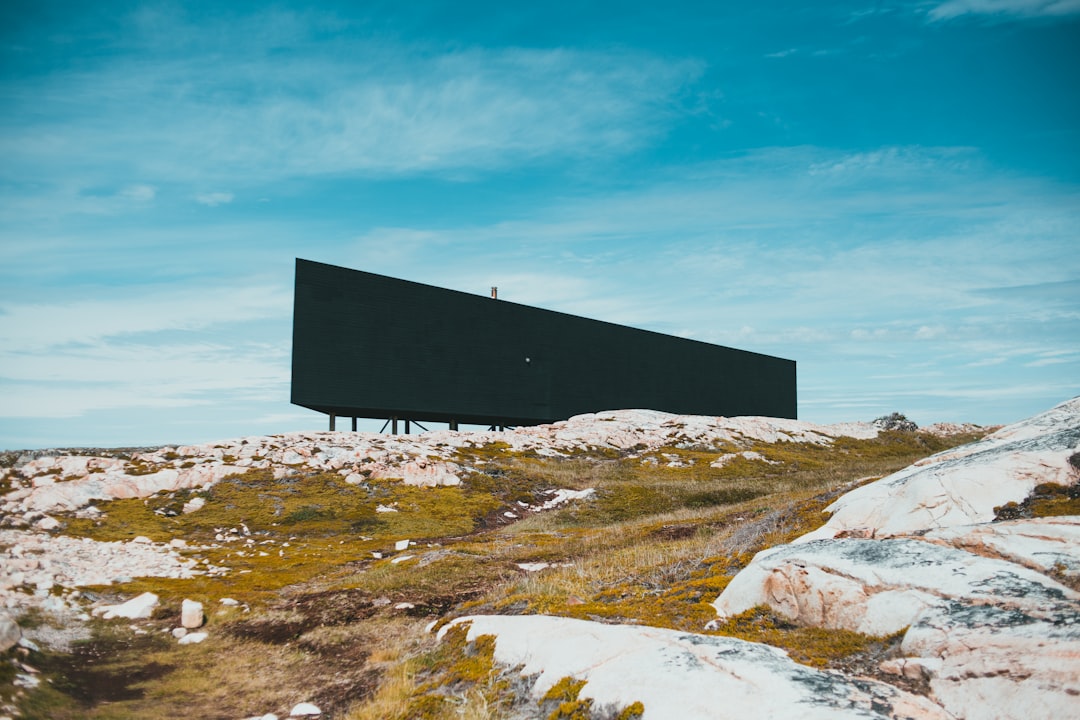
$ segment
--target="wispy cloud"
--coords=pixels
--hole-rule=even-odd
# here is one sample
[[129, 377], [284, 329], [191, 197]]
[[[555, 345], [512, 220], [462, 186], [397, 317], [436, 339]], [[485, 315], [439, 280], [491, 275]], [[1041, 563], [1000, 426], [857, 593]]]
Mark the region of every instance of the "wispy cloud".
[[946, 20], [965, 15], [1009, 15], [1023, 17], [1043, 17], [1066, 16], [1080, 13], [1080, 0], [948, 0], [929, 11], [928, 16], [931, 20]]
[[[555, 157], [585, 157], [630, 151], [663, 132], [681, 91], [704, 70], [699, 62], [658, 57], [634, 50], [593, 51], [561, 49], [439, 47], [393, 43], [361, 35], [343, 36], [316, 48], [306, 46], [306, 38], [321, 30], [311, 16], [271, 13], [244, 19], [229, 29], [243, 41], [214, 48], [213, 54], [193, 52], [215, 36], [215, 27], [196, 27], [179, 18], [144, 12], [137, 19], [141, 54], [110, 53], [41, 77], [0, 85], [7, 120], [0, 145], [9, 177], [37, 183], [63, 175], [89, 186], [121, 171], [159, 183], [241, 184], [347, 172], [373, 177], [497, 168]], [[280, 43], [303, 45], [305, 53], [286, 62], [280, 58]], [[198, 202], [221, 204], [227, 192], [197, 194]]]
[[234, 198], [233, 193], [227, 192], [213, 192], [209, 193], [202, 193], [195, 196], [196, 202], [210, 207], [214, 207], [232, 202]]
[[163, 290], [136, 287], [125, 291], [115, 291], [110, 299], [88, 299], [52, 304], [34, 304], [8, 300], [0, 308], [0, 353], [6, 370], [12, 356], [30, 353], [42, 353], [54, 348], [72, 345], [92, 345], [111, 339], [149, 333], [199, 330], [222, 322], [239, 323], [263, 318], [286, 316], [291, 307], [291, 293], [288, 288], [250, 286], [236, 289], [202, 288]]
[[119, 193], [119, 197], [137, 202], [148, 202], [153, 200], [156, 195], [156, 188], [148, 185], [133, 185], [125, 188]]
[[0, 417], [15, 418], [75, 417], [118, 408], [180, 408], [257, 400], [283, 402], [287, 396], [288, 364], [287, 326], [291, 298], [287, 289], [254, 286], [241, 289], [161, 290], [137, 287], [113, 292], [111, 298], [36, 305], [6, 302], [0, 315], [0, 386], [4, 399]]
[[0, 417], [77, 417], [90, 412], [119, 408], [176, 408], [244, 401], [255, 399], [283, 401], [288, 393], [288, 366], [282, 360], [283, 350], [247, 341], [216, 345], [203, 342], [163, 343], [145, 341], [133, 344], [105, 344], [67, 349], [39, 355], [6, 355], [3, 359], [4, 370], [0, 382], [5, 399], [0, 411]]

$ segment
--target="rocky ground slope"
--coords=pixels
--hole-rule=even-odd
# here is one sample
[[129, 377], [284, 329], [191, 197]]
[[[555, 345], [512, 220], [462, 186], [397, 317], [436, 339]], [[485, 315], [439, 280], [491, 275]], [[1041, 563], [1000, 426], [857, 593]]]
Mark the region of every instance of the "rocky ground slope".
[[[356, 433], [302, 433], [160, 449], [4, 454], [0, 488], [0, 638], [9, 661], [0, 672], [0, 697], [13, 717], [158, 717], [186, 709], [208, 718], [319, 715], [326, 717], [742, 717], [768, 707], [770, 717], [1012, 717], [1021, 707], [1038, 717], [1059, 714], [1077, 687], [1077, 518], [1073, 516], [1080, 406], [1074, 401], [973, 444], [951, 448], [978, 428], [941, 425], [919, 431], [882, 422], [821, 426], [791, 420], [675, 416], [646, 410], [598, 413], [547, 426], [496, 433], [434, 432], [407, 437]], [[217, 662], [234, 670], [210, 682], [204, 668]], [[899, 460], [950, 448], [905, 470]], [[820, 525], [826, 505], [833, 517], [802, 542], [786, 544]]]
[[789, 544], [763, 551], [737, 575], [714, 603], [721, 620], [764, 606], [800, 625], [880, 635], [902, 632], [901, 655], [882, 662], [881, 670], [929, 686], [922, 696], [864, 679], [810, 671], [751, 643], [634, 627], [567, 623], [563, 618], [475, 616], [454, 621], [469, 624], [469, 637], [495, 635], [495, 660], [538, 675], [532, 690], [543, 695], [556, 679], [568, 674], [585, 681], [580, 693], [600, 704], [623, 706], [636, 697], [656, 717], [705, 718], [765, 715], [769, 717], [1054, 718], [1075, 715], [1080, 691], [1080, 594], [1076, 591], [1080, 561], [1080, 516], [1032, 518], [994, 524], [996, 507], [1020, 503], [1046, 483], [1069, 487], [1061, 495], [1075, 500], [1080, 473], [1080, 398], [1001, 430], [979, 442], [937, 455], [842, 496], [826, 509], [834, 514], [823, 527]]

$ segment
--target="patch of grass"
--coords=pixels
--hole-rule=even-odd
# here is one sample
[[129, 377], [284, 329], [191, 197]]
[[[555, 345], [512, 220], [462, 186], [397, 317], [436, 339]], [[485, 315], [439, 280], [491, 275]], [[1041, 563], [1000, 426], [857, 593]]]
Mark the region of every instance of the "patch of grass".
[[889, 655], [898, 652], [899, 644], [906, 630], [886, 636], [871, 636], [847, 630], [797, 626], [765, 606], [758, 606], [726, 620], [713, 633], [771, 645], [786, 650], [795, 661], [818, 668], [841, 667], [853, 656], [871, 654], [878, 661]]
[[1080, 515], [1080, 483], [1067, 486], [1051, 483], [1044, 483], [1035, 487], [1029, 496], [1021, 503], [1010, 502], [1003, 506], [995, 507], [995, 521], [1073, 515]]

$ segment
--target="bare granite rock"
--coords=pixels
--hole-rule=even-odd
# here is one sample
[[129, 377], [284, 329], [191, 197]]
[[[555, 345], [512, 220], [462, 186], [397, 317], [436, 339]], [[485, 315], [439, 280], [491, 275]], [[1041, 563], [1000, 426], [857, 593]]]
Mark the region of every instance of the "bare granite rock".
[[[419, 486], [457, 485], [466, 473], [477, 469], [461, 465], [459, 451], [501, 442], [509, 452], [529, 452], [556, 457], [594, 449], [650, 451], [673, 445], [701, 447], [746, 447], [758, 442], [790, 441], [829, 444], [837, 437], [873, 438], [879, 429], [869, 423], [816, 424], [795, 420], [755, 417], [732, 418], [678, 415], [648, 410], [621, 410], [582, 415], [548, 425], [515, 428], [505, 431], [439, 431], [407, 436], [349, 432], [299, 433], [241, 438], [212, 444], [132, 450], [121, 458], [80, 455], [37, 456], [9, 471], [13, 489], [0, 499], [0, 504], [14, 519], [27, 512], [46, 513], [83, 510], [96, 501], [149, 496], [157, 492], [207, 488], [228, 476], [264, 468], [278, 478], [305, 471], [337, 472], [351, 484], [361, 484], [368, 478], [394, 478]], [[198, 498], [185, 506], [185, 513], [197, 510]]]
[[921, 535], [920, 540], [957, 548], [982, 556], [1006, 560], [1043, 573], [1054, 573], [1062, 577], [1073, 579], [1080, 578], [1080, 516], [1059, 516], [936, 529]]
[[0, 612], [0, 653], [5, 652], [19, 642], [22, 637], [21, 629], [14, 619], [4, 612]]
[[1003, 428], [979, 441], [935, 455], [887, 477], [846, 494], [825, 509], [833, 514], [822, 527], [798, 540], [807, 541], [847, 534], [878, 538], [909, 534], [930, 529], [990, 522], [995, 518], [995, 508], [1025, 499], [1038, 484], [1049, 483], [1070, 485], [1080, 479], [1080, 470], [1069, 461], [1080, 449], [1080, 398], [1075, 398], [1034, 417]]
[[1036, 518], [994, 523], [994, 506], [1023, 500], [1036, 486], [1046, 483], [1071, 484], [1077, 479], [1076, 455], [1080, 441], [1080, 399], [1071, 400], [1031, 419], [1007, 427], [980, 441], [933, 457], [839, 498], [829, 509], [836, 512], [825, 526], [789, 544], [762, 551], [734, 578], [714, 604], [721, 616], [731, 616], [761, 603], [801, 624], [882, 634], [907, 628], [900, 647], [907, 657], [888, 660], [881, 669], [928, 683], [932, 698], [948, 712], [968, 720], [1015, 718], [1051, 720], [1075, 715], [1080, 689], [1080, 594], [1055, 579], [1075, 579], [1080, 571], [1080, 517]]
[[120, 604], [95, 608], [94, 615], [99, 614], [106, 619], [111, 619], [120, 617], [130, 619], [146, 619], [150, 617], [158, 604], [158, 596], [153, 593], [147, 592]]
[[897, 538], [886, 540], [842, 539], [779, 546], [759, 553], [749, 565], [735, 577], [714, 604], [721, 617], [733, 616], [758, 605], [767, 605], [800, 625], [859, 631], [873, 636], [893, 633], [916, 622], [927, 610], [954, 607], [958, 603], [970, 605], [993, 604], [1001, 609], [1042, 617], [1046, 607], [1058, 612], [1062, 603], [1080, 608], [1080, 594], [1041, 573], [1004, 560], [983, 557], [965, 551], [912, 539]]
[[472, 616], [456, 620], [451, 625], [469, 623], [467, 637], [470, 641], [481, 635], [495, 635], [494, 660], [505, 667], [519, 667], [521, 676], [534, 678], [531, 693], [538, 699], [566, 675], [586, 682], [578, 697], [594, 699], [594, 707], [623, 708], [640, 701], [645, 709], [645, 717], [714, 720], [718, 718], [759, 718], [803, 720], [894, 718], [952, 720], [952, 716], [931, 701], [880, 682], [816, 670], [793, 662], [782, 650], [737, 639], [642, 626], [611, 625], [577, 619], [535, 616]]

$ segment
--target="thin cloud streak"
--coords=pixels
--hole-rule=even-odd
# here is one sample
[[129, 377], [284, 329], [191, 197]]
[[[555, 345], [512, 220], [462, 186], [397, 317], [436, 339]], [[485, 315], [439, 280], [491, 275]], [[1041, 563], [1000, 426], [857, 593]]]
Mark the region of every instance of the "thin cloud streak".
[[38, 352], [71, 344], [93, 344], [102, 340], [145, 333], [200, 330], [221, 322], [239, 323], [267, 317], [281, 317], [291, 310], [291, 292], [286, 288], [249, 286], [235, 289], [180, 289], [162, 292], [159, 288], [122, 292], [114, 299], [96, 299], [57, 304], [20, 304], [10, 301], [6, 302], [0, 315], [0, 343], [4, 354]]
[[1039, 17], [1057, 17], [1080, 14], [1080, 0], [949, 0], [929, 11], [928, 15], [931, 20], [947, 20], [965, 15], [1009, 15], [1032, 18]]
[[671, 61], [629, 51], [604, 53], [568, 50], [478, 49], [437, 52], [381, 44], [357, 44], [343, 57], [327, 52], [283, 65], [258, 55], [224, 63], [220, 57], [117, 58], [90, 70], [60, 72], [28, 86], [2, 86], [4, 102], [11, 115], [0, 143], [10, 177], [39, 183], [64, 175], [88, 187], [117, 172], [158, 182], [252, 184], [280, 179], [350, 172], [376, 176], [497, 168], [554, 156], [583, 156], [633, 150], [659, 132], [678, 92], [702, 72], [693, 61]]

